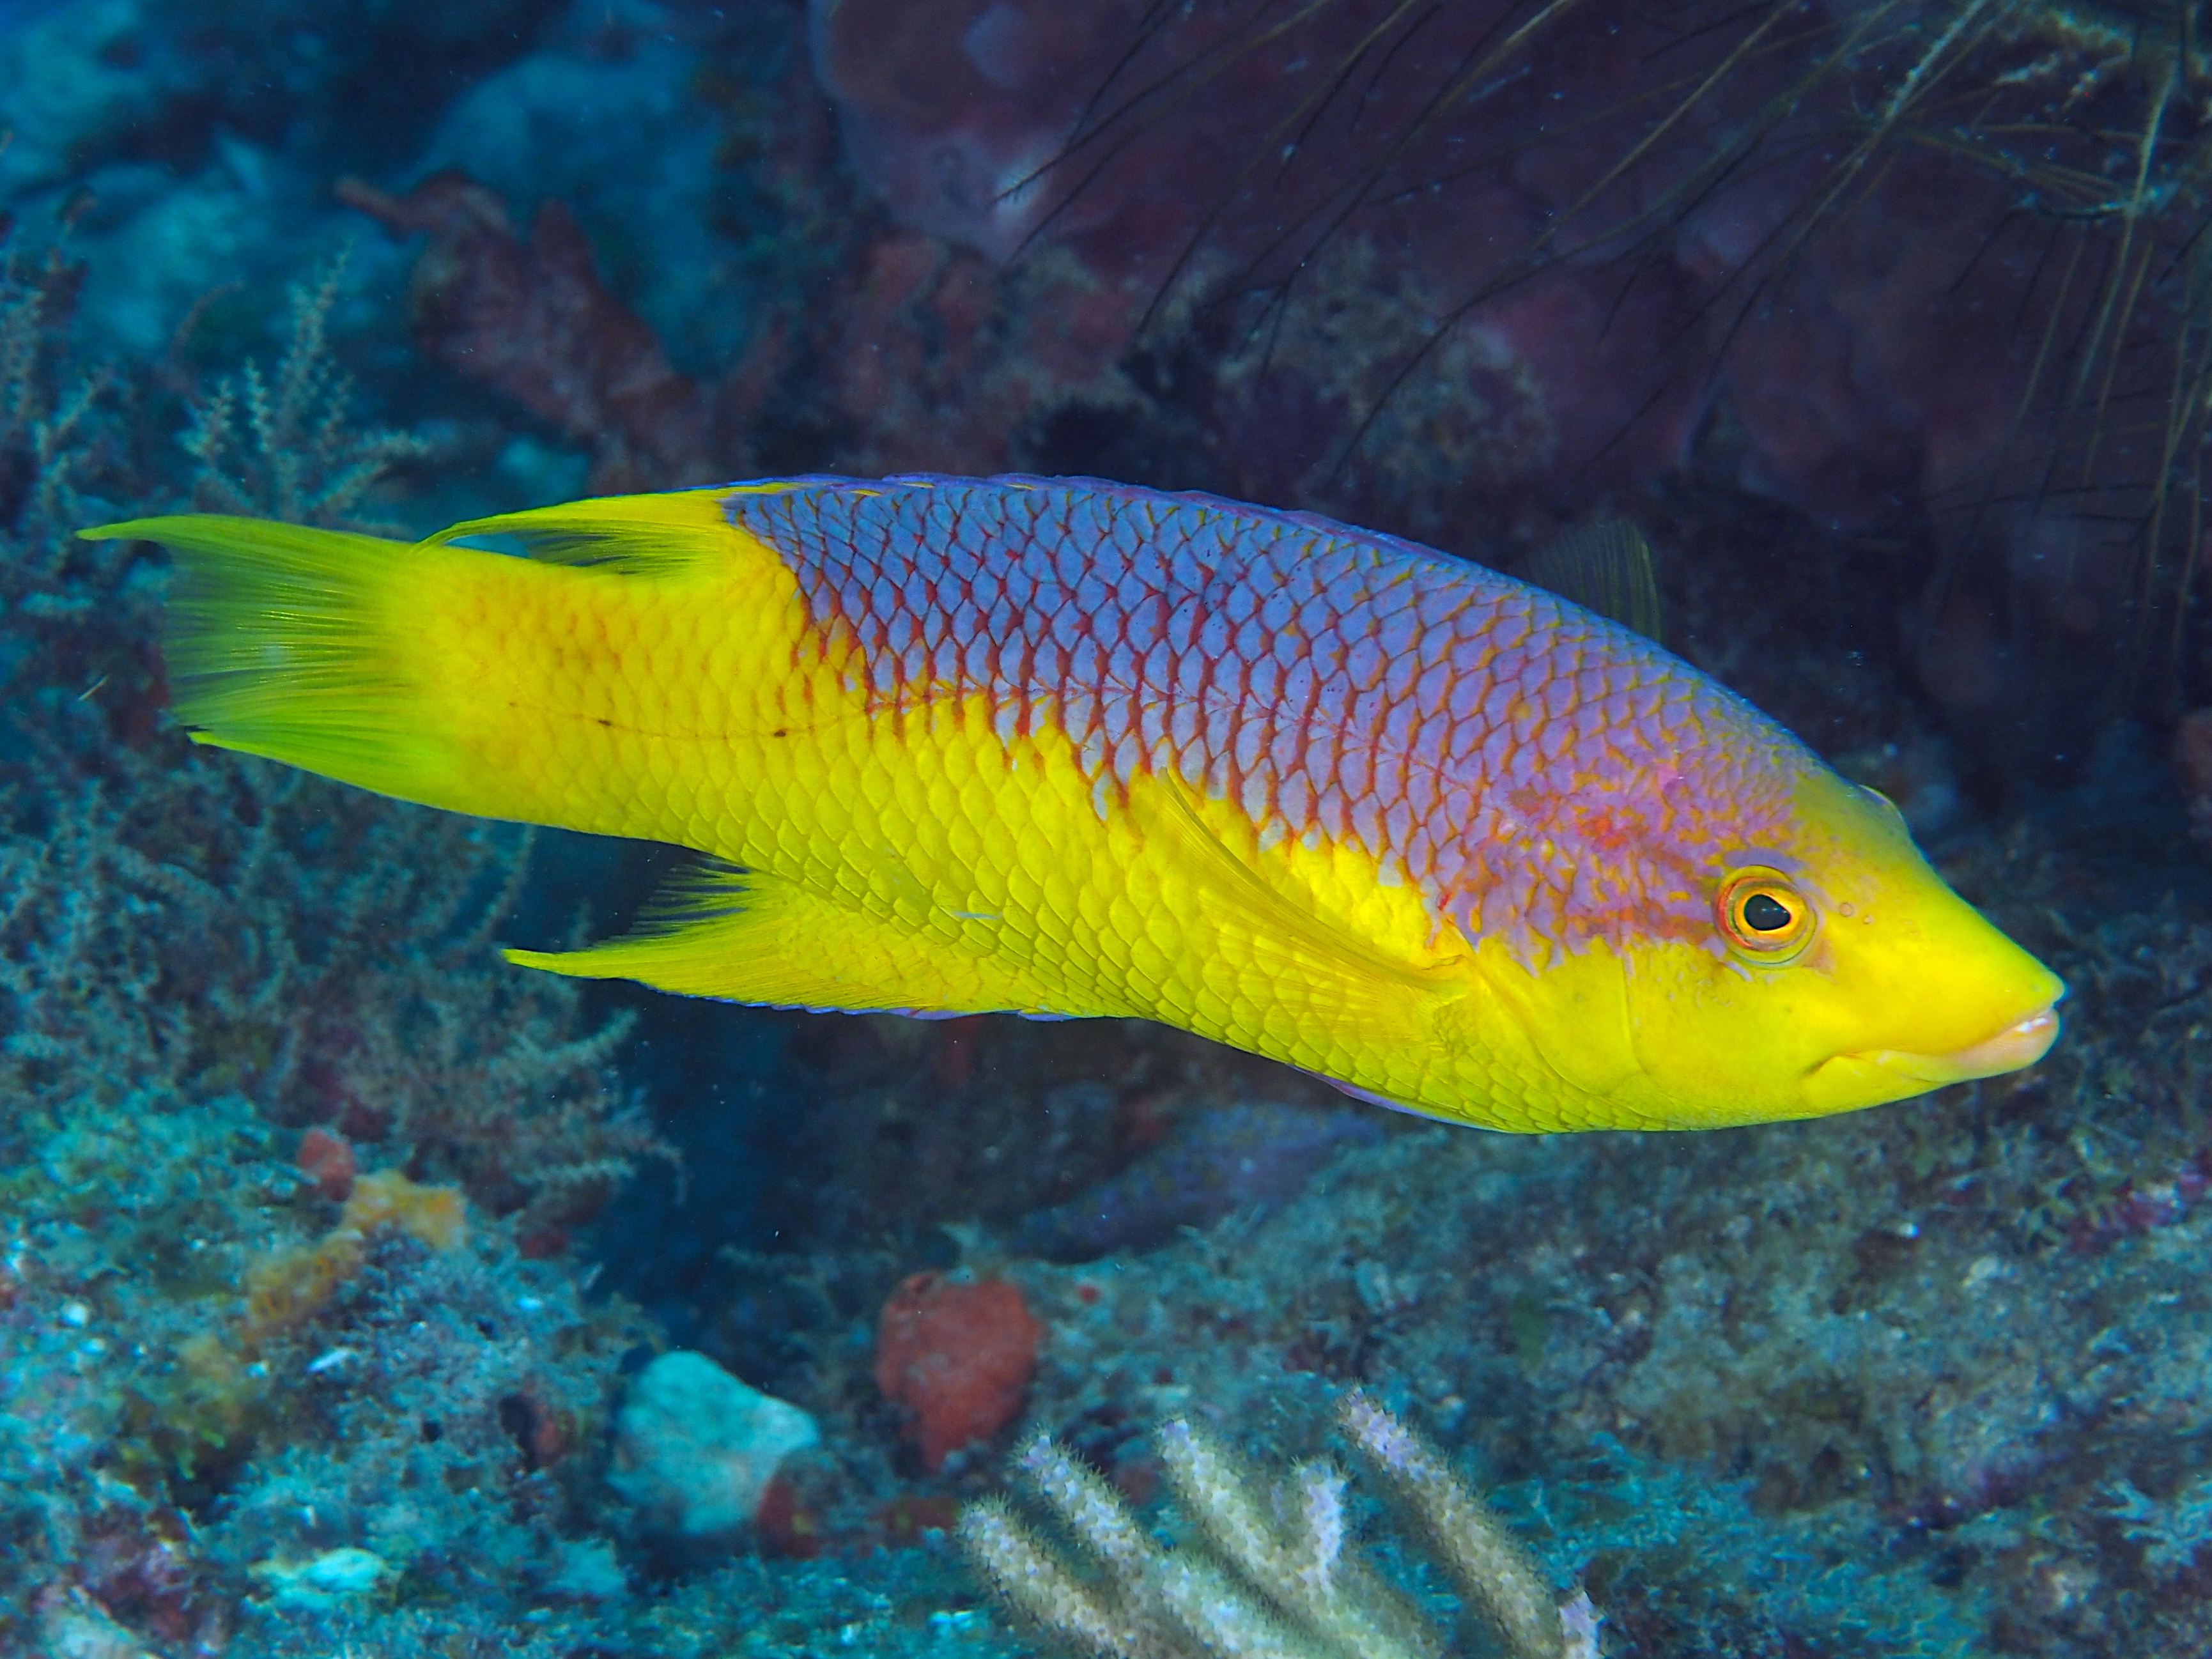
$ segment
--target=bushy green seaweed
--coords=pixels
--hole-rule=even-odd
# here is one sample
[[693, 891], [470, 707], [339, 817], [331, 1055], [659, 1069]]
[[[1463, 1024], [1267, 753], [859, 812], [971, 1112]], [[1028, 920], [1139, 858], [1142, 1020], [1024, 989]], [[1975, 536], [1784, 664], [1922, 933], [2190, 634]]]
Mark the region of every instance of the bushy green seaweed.
[[[509, 1621], [587, 1544], [574, 1495], [592, 1479], [596, 1426], [635, 1329], [619, 1309], [586, 1311], [567, 1269], [518, 1260], [517, 1241], [544, 1253], [656, 1142], [609, 1071], [622, 1026], [586, 1030], [566, 983], [507, 969], [490, 945], [529, 857], [524, 834], [425, 812], [190, 745], [161, 725], [152, 622], [163, 573], [143, 551], [94, 550], [67, 537], [118, 489], [150, 507], [222, 486], [240, 509], [350, 511], [411, 440], [354, 432], [321, 334], [332, 277], [295, 292], [289, 344], [272, 380], [213, 396], [182, 452], [153, 477], [123, 465], [159, 447], [119, 428], [174, 402], [70, 366], [65, 342], [70, 267], [18, 256], [0, 268], [0, 701], [21, 743], [0, 781], [0, 1375], [9, 1405], [0, 1453], [0, 1647], [68, 1648], [118, 1622], [149, 1640], [217, 1645], [258, 1607], [351, 1617], [345, 1595], [320, 1607], [283, 1571], [334, 1549], [369, 1550], [390, 1567], [369, 1594], [377, 1608], [473, 1602], [495, 1581], [507, 1599], [467, 1620]], [[459, 1185], [483, 1226], [447, 1250], [380, 1230], [280, 1326], [247, 1312], [248, 1284], [332, 1227], [339, 1195], [293, 1165], [301, 1130], [313, 1125], [349, 1144], [357, 1160]], [[243, 471], [219, 441], [240, 396], [254, 439]]]

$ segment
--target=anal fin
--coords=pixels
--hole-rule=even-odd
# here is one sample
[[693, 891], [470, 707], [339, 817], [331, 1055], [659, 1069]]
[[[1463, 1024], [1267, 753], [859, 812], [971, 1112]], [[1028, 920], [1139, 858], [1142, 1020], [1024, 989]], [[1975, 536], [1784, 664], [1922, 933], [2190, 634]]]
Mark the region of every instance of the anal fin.
[[1015, 964], [962, 948], [957, 942], [808, 890], [787, 879], [716, 863], [687, 869], [662, 887], [630, 933], [574, 952], [506, 951], [507, 961], [574, 977], [629, 979], [670, 992], [743, 1003], [828, 1012], [895, 1012], [924, 1015], [997, 1012], [1071, 1014], [1085, 1011], [1052, 1006], [1052, 994]]

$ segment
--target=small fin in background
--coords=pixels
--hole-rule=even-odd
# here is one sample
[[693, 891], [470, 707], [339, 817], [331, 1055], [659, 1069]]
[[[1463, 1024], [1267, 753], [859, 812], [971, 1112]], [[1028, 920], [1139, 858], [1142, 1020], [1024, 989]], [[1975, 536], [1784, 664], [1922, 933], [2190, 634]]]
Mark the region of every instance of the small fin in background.
[[1433, 1118], [1439, 1115], [1424, 1108], [1309, 1069], [1306, 1073], [1348, 1097], [1363, 1103], [1407, 1115]]
[[1449, 1123], [1482, 1131], [1490, 1127], [1462, 1115], [1403, 1101], [1309, 1069], [1305, 1073], [1355, 1101], [1402, 1114]]
[[1652, 549], [1637, 525], [1625, 518], [1604, 518], [1570, 529], [1537, 549], [1512, 574], [1658, 642], [1663, 643], [1663, 617]]
[[585, 500], [460, 522], [439, 532], [428, 540], [436, 544], [477, 538], [511, 538], [533, 558], [553, 562], [611, 569], [624, 574], [672, 574], [694, 569], [719, 553], [727, 555], [737, 535], [724, 509], [724, 487], [672, 492], [613, 496]]
[[926, 1018], [1044, 1007], [1048, 997], [1014, 966], [963, 950], [957, 943], [813, 893], [786, 879], [712, 860], [679, 869], [653, 894], [630, 933], [576, 951], [505, 951], [508, 962], [574, 977], [629, 979], [668, 991], [743, 1003], [827, 1012], [881, 1012]]

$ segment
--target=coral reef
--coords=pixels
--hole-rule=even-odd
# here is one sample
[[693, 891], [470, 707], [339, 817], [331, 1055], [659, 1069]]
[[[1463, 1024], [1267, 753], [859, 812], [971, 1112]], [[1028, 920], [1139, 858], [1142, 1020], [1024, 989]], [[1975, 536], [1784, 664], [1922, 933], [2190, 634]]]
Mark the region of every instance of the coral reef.
[[[983, 1501], [962, 1514], [960, 1540], [1009, 1604], [1077, 1650], [1111, 1659], [1139, 1654], [1341, 1656], [1343, 1659], [1425, 1659], [1442, 1648], [1413, 1604], [1357, 1555], [1344, 1474], [1325, 1460], [1304, 1463], [1270, 1487], [1203, 1431], [1178, 1419], [1158, 1431], [1168, 1483], [1203, 1547], [1160, 1550], [1107, 1484], [1048, 1439], [1035, 1442], [1020, 1460], [1029, 1483], [1107, 1577], [1095, 1591], [1072, 1575], [1003, 1501]], [[1357, 1391], [1346, 1396], [1338, 1417], [1349, 1441], [1415, 1519], [1468, 1607], [1477, 1610], [1510, 1659], [1595, 1659], [1598, 1617], [1583, 1595], [1560, 1605], [1501, 1524], [1417, 1436]]]
[[963, 1279], [927, 1272], [903, 1279], [883, 1306], [877, 1334], [876, 1378], [885, 1398], [910, 1413], [908, 1433], [927, 1470], [939, 1473], [954, 1455], [994, 1437], [1019, 1414], [1035, 1370], [1042, 1330], [1030, 1314], [1018, 1286], [1002, 1279]]
[[811, 1419], [796, 1407], [753, 1390], [702, 1355], [681, 1350], [661, 1354], [632, 1382], [617, 1419], [615, 1459], [609, 1482], [659, 1527], [693, 1539], [728, 1533], [754, 1523], [785, 1457], [817, 1443], [819, 1432]]
[[[2154, 8], [1571, 9], [1376, 172], [1496, 8], [914, 4], [491, 0], [438, 9], [276, 0], [37, 0], [0, 20], [0, 1651], [40, 1656], [1035, 1655], [951, 1536], [963, 1505], [997, 1503], [1006, 1439], [1107, 1535], [1220, 1577], [1256, 1616], [1322, 1640], [1268, 1591], [1336, 1504], [1345, 1553], [1439, 1628], [1486, 1582], [1381, 1523], [1463, 1480], [1531, 1558], [1540, 1614], [1573, 1582], [1605, 1608], [1604, 1652], [2099, 1658], [2209, 1647], [2212, 939], [2205, 632], [2189, 489], [2202, 399], [2168, 372], [2197, 325], [2202, 70]], [[158, 555], [68, 532], [125, 514], [198, 505], [410, 528], [597, 489], [777, 472], [1006, 468], [1092, 473], [1348, 514], [1511, 567], [1565, 522], [1622, 512], [1651, 540], [1673, 643], [1898, 801], [1948, 877], [2067, 976], [2066, 1038], [2037, 1071], [1845, 1120], [1699, 1137], [1503, 1141], [1352, 1109], [1315, 1082], [1130, 1022], [832, 1020], [657, 1000], [507, 970], [493, 949], [620, 923], [659, 871], [572, 838], [441, 817], [190, 748], [165, 718]], [[732, 1504], [751, 1525], [690, 1542], [626, 1497], [621, 1418], [674, 1347], [804, 1411], [820, 1439]], [[1119, 1621], [1131, 1583], [1048, 1499], [1039, 1568]], [[1193, 1492], [1208, 1468], [1272, 1563], [1208, 1534]], [[1347, 1390], [1405, 1472], [1394, 1476], [1340, 1425]]]
[[326, 329], [339, 294], [346, 262], [341, 256], [315, 283], [295, 285], [290, 294], [287, 345], [271, 377], [250, 360], [237, 377], [222, 379], [196, 411], [183, 446], [198, 464], [193, 503], [202, 510], [275, 516], [293, 521], [369, 531], [375, 527], [349, 516], [369, 490], [402, 460], [422, 455], [428, 446], [410, 433], [356, 430], [349, 419], [350, 380], [329, 354]]
[[427, 234], [431, 241], [413, 274], [412, 312], [416, 340], [427, 357], [465, 370], [594, 453], [590, 486], [595, 493], [708, 481], [705, 399], [700, 388], [672, 370], [650, 329], [604, 287], [574, 216], [556, 202], [541, 206], [526, 240], [517, 236], [497, 196], [459, 173], [446, 172], [398, 198], [357, 180], [341, 181], [340, 196], [402, 235]]
[[[620, 1310], [584, 1310], [567, 1271], [520, 1260], [516, 1241], [544, 1254], [654, 1142], [607, 1075], [620, 1030], [586, 1031], [572, 994], [514, 986], [486, 945], [526, 845], [192, 752], [155, 718], [161, 692], [150, 625], [161, 574], [137, 551], [88, 552], [66, 532], [97, 515], [94, 491], [343, 517], [374, 502], [388, 465], [419, 448], [413, 439], [356, 429], [326, 345], [335, 273], [295, 288], [285, 345], [270, 375], [245, 368], [189, 407], [159, 380], [71, 365], [72, 265], [16, 252], [4, 270], [9, 509], [0, 548], [0, 690], [15, 732], [0, 846], [0, 1179], [7, 1214], [0, 1358], [10, 1404], [0, 1521], [12, 1543], [0, 1581], [0, 1646], [53, 1651], [283, 1647], [294, 1613], [357, 1622], [403, 1599], [454, 1595], [479, 1571], [507, 1585], [538, 1556], [555, 1577], [572, 1494], [631, 1336]], [[466, 1226], [459, 1176], [480, 1209]]]
[[1121, 1171], [1063, 1204], [1033, 1212], [1023, 1218], [1012, 1241], [1023, 1251], [1052, 1260], [1076, 1261], [1164, 1243], [1187, 1228], [1206, 1227], [1246, 1206], [1271, 1208], [1291, 1197], [1344, 1145], [1370, 1144], [1382, 1134], [1371, 1115], [1344, 1109], [1314, 1109], [1259, 1101], [1224, 1103], [1178, 1120], [1168, 1127], [1162, 1140]]

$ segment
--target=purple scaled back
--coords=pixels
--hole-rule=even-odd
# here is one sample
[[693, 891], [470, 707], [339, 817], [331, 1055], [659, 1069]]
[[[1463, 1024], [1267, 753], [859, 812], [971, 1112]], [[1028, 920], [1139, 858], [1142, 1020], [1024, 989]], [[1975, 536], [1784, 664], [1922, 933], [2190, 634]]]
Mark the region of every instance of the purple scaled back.
[[1778, 839], [1809, 752], [1742, 701], [1641, 636], [1531, 586], [1398, 539], [1305, 515], [1082, 479], [917, 477], [872, 481], [812, 477], [726, 498], [729, 519], [780, 552], [794, 574], [817, 627], [857, 642], [878, 706], [893, 711], [983, 693], [1004, 736], [1057, 727], [1076, 743], [1102, 813], [1138, 774], [1171, 771], [1213, 799], [1238, 801], [1268, 846], [1286, 836], [1357, 843], [1390, 878], [1415, 884], [1436, 921], [1503, 940], [1528, 966], [1601, 937], [1617, 948], [1641, 938], [1704, 938], [1711, 932], [1708, 887], [1717, 866]]

